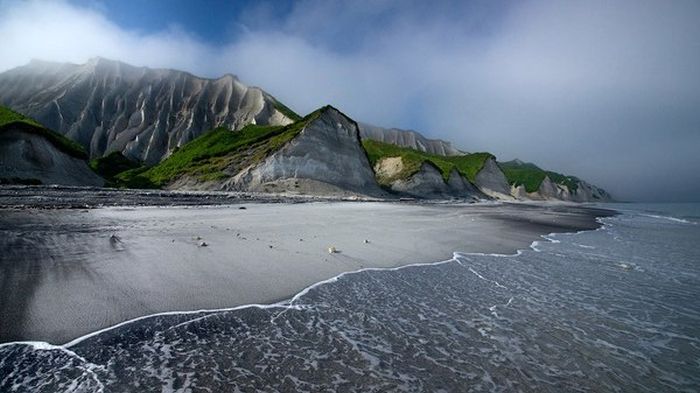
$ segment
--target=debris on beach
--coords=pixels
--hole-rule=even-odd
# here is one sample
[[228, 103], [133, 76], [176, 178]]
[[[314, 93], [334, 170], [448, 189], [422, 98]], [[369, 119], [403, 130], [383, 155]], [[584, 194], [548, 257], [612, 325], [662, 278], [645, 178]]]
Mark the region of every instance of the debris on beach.
[[331, 254], [337, 253], [339, 251], [333, 246], [332, 246], [328, 248], [328, 253]]
[[364, 242], [366, 244], [370, 243], [369, 240], [365, 239]]
[[109, 238], [110, 243], [111, 247], [117, 251], [123, 251], [124, 249], [124, 245], [120, 237], [115, 234], [111, 234]]
[[245, 210], [248, 209], [244, 206], [241, 206], [237, 209], [241, 210]]
[[271, 249], [274, 247], [271, 245], [267, 246]]
[[199, 247], [207, 247], [208, 245], [205, 241], [201, 241], [199, 244]]

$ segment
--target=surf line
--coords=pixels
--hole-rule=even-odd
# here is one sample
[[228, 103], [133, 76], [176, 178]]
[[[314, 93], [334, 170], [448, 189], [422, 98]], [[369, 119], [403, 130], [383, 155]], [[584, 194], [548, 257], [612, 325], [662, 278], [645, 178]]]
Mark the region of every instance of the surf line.
[[[341, 273], [328, 279], [317, 282], [303, 289], [288, 300], [270, 304], [247, 304], [228, 308], [214, 309], [203, 309], [191, 311], [171, 311], [151, 314], [134, 318], [84, 335], [61, 345], [56, 345], [41, 341], [17, 341], [0, 344], [0, 349], [13, 345], [28, 345], [37, 350], [67, 350], [67, 353], [77, 356], [70, 348], [86, 340], [112, 330], [143, 320], [162, 316], [207, 314], [169, 327], [181, 326], [204, 319], [209, 316], [220, 313], [252, 308], [265, 309], [280, 309], [281, 313], [277, 317], [287, 311], [292, 310], [301, 310], [305, 308], [295, 305], [298, 300], [313, 289], [323, 285], [333, 283], [345, 276], [364, 272], [379, 271], [396, 271], [407, 268], [429, 266], [436, 266], [452, 262], [465, 266], [459, 261], [459, 257], [478, 256], [486, 256], [508, 258], [518, 257], [523, 254], [524, 249], [518, 249], [514, 254], [483, 253], [472, 253], [454, 252], [451, 259], [435, 262], [416, 263], [394, 267], [370, 267]], [[556, 243], [551, 237], [558, 234], [567, 233], [580, 234], [591, 230], [581, 230], [576, 232], [566, 232], [552, 233], [545, 235], [539, 235], [539, 237], [549, 242]], [[602, 225], [592, 231], [602, 230], [607, 224], [599, 217], [595, 221]], [[536, 246], [540, 240], [534, 240], [528, 248], [532, 251], [539, 252]]]

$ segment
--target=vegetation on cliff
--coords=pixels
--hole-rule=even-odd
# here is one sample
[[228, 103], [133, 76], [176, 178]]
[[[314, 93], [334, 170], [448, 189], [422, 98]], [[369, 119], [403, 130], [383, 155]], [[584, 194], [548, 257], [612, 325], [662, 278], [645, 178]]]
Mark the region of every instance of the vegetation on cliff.
[[439, 170], [446, 181], [449, 177], [451, 171], [454, 169], [468, 180], [474, 182], [477, 174], [483, 168], [484, 164], [488, 158], [493, 158], [492, 154], [484, 152], [453, 156], [444, 156], [427, 153], [416, 150], [395, 145], [371, 140], [363, 140], [362, 144], [366, 151], [371, 164], [373, 167], [384, 158], [401, 157], [403, 166], [401, 172], [390, 179], [378, 179], [381, 185], [399, 179], [406, 179], [420, 170], [422, 164], [426, 162], [433, 165]]
[[552, 182], [566, 186], [570, 191], [575, 192], [578, 187], [579, 179], [573, 176], [568, 176], [558, 173], [544, 170], [531, 163], [526, 163], [519, 160], [514, 160], [506, 162], [501, 162], [499, 165], [511, 185], [518, 186], [523, 185], [526, 191], [530, 193], [538, 191], [544, 179], [548, 176]]
[[297, 122], [284, 126], [274, 126], [248, 125], [237, 132], [221, 127], [208, 132], [173, 151], [171, 155], [155, 166], [148, 168], [144, 167], [128, 170], [115, 176], [115, 181], [118, 186], [133, 188], [158, 188], [163, 187], [183, 176], [189, 176], [201, 182], [221, 180], [234, 175], [249, 166], [261, 161], [293, 139], [309, 122], [318, 117], [320, 110], [312, 113]]
[[68, 138], [45, 127], [33, 119], [12, 110], [4, 106], [0, 106], [0, 132], [18, 128], [24, 132], [35, 134], [44, 137], [60, 150], [76, 158], [85, 159], [89, 158], [86, 151], [80, 144]]

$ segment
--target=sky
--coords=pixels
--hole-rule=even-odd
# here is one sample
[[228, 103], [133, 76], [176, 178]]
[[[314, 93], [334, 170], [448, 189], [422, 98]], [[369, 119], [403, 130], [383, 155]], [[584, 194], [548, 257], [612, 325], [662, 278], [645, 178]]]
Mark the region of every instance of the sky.
[[0, 0], [0, 71], [25, 64], [32, 58], [80, 63], [98, 55], [142, 66], [174, 68], [213, 78], [231, 72], [247, 84], [261, 87], [301, 114], [330, 103], [357, 120], [383, 126], [418, 130], [428, 137], [449, 140], [465, 151], [491, 151], [501, 160], [520, 159], [583, 178], [610, 191], [618, 199], [648, 201], [700, 201], [700, 0], [518, 1], [332, 1], [129, 1], [32, 1]]

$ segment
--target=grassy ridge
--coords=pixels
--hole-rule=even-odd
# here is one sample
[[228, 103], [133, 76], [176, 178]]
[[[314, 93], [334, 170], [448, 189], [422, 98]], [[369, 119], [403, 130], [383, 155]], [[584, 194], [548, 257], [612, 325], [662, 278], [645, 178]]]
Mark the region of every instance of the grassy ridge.
[[475, 153], [457, 156], [444, 156], [427, 153], [412, 149], [372, 140], [363, 140], [363, 145], [373, 166], [379, 161], [384, 158], [391, 157], [401, 157], [403, 162], [404, 167], [400, 174], [391, 179], [384, 179], [383, 183], [387, 183], [397, 179], [404, 179], [409, 177], [419, 171], [421, 166], [424, 162], [428, 162], [439, 169], [444, 179], [447, 180], [451, 171], [455, 169], [463, 176], [473, 183], [477, 174], [483, 167], [486, 160], [494, 156], [489, 153]]
[[43, 126], [35, 120], [28, 117], [3, 106], [0, 106], [0, 133], [15, 127], [20, 127], [22, 131], [39, 135], [47, 139], [60, 150], [74, 157], [82, 159], [87, 159], [88, 155], [84, 148], [78, 143]]
[[195, 178], [199, 181], [213, 181], [226, 178], [250, 165], [260, 162], [292, 139], [312, 120], [318, 117], [320, 111], [316, 111], [301, 120], [286, 126], [272, 126], [248, 125], [239, 131], [235, 132], [225, 128], [218, 128], [208, 132], [177, 149], [166, 159], [154, 166], [149, 168], [142, 167], [129, 170], [118, 174], [115, 178], [118, 185], [133, 188], [161, 188], [183, 176], [190, 176]]
[[544, 170], [531, 163], [523, 163], [515, 161], [504, 162], [499, 164], [509, 183], [516, 186], [524, 185], [527, 192], [534, 192], [538, 191], [544, 179], [548, 176], [552, 182], [564, 185], [573, 192], [577, 191], [579, 180], [577, 177], [563, 175], [559, 173]]

